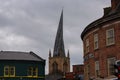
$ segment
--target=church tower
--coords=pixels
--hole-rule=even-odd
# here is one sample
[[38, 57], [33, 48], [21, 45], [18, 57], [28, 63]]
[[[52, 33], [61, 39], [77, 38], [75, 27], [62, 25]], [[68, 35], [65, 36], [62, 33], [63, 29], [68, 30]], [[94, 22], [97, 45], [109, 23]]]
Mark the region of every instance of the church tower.
[[54, 46], [53, 54], [52, 56], [50, 49], [49, 52], [49, 74], [61, 74], [62, 75], [66, 72], [70, 72], [70, 63], [69, 50], [67, 56], [66, 56], [64, 47], [63, 32], [63, 10], [62, 10], [60, 19], [57, 32]]

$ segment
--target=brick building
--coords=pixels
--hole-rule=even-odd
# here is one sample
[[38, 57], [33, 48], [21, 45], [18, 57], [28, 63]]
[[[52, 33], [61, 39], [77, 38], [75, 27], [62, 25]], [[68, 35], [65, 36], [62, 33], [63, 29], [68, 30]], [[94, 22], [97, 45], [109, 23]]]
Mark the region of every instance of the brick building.
[[78, 64], [80, 65], [73, 65], [73, 72], [75, 76], [75, 80], [83, 80], [84, 75], [83, 77], [84, 73], [84, 65], [82, 64]]
[[83, 75], [84, 73], [84, 65], [82, 64], [78, 64], [80, 65], [73, 65], [73, 73], [75, 73], [77, 75]]
[[73, 72], [69, 72], [65, 73], [65, 79], [68, 80], [83, 80], [84, 75], [83, 77], [84, 73], [84, 65], [82, 64], [78, 64], [80, 65], [74, 65], [72, 66]]
[[97, 78], [95, 79], [103, 78], [101, 79], [105, 78], [109, 79], [115, 77], [113, 74], [114, 72], [114, 66], [113, 66], [116, 60], [120, 60], [120, 0], [111, 0], [111, 7], [104, 8], [104, 16], [99, 19], [93, 22], [86, 27], [83, 31], [81, 35], [81, 37], [83, 41], [84, 53], [84, 71], [85, 69], [84, 77], [85, 75], [84, 80], [89, 80], [91, 78]]
[[72, 72], [69, 72], [65, 73], [65, 80], [75, 80], [75, 74]]

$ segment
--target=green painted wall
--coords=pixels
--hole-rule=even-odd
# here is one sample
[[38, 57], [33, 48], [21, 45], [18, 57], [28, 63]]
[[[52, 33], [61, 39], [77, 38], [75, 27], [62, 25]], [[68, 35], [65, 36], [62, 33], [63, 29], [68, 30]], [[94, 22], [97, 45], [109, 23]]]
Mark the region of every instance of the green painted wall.
[[[1, 80], [1, 77], [3, 80], [4, 74], [4, 66], [8, 66], [6, 65], [11, 66], [15, 66], [16, 73], [15, 76], [17, 77], [9, 78], [4, 78], [4, 80], [44, 80], [45, 74], [45, 62], [31, 61], [6, 61], [8, 60], [4, 61], [0, 60], [0, 80]], [[30, 78], [32, 77], [28, 78], [27, 73], [28, 67], [38, 67], [38, 76], [40, 77], [36, 78]], [[41, 78], [42, 77], [44, 78]]]

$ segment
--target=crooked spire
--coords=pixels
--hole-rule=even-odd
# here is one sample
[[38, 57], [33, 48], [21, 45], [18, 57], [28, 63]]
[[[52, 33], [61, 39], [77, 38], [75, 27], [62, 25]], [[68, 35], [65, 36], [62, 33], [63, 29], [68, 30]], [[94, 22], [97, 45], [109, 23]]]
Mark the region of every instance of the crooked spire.
[[60, 19], [59, 23], [56, 37], [54, 46], [53, 57], [58, 56], [66, 57], [65, 56], [65, 51], [64, 46], [63, 33], [63, 10], [62, 10]]

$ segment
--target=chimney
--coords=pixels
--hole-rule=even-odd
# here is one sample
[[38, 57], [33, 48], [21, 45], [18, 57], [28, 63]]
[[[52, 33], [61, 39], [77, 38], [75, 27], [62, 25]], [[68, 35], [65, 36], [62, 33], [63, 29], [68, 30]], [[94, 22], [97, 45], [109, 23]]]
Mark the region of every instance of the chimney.
[[115, 10], [117, 6], [120, 2], [120, 0], [111, 0], [112, 11], [113, 10]]
[[104, 8], [104, 16], [107, 16], [111, 10], [111, 7], [108, 7]]

